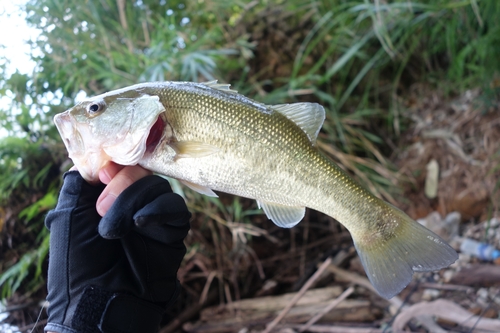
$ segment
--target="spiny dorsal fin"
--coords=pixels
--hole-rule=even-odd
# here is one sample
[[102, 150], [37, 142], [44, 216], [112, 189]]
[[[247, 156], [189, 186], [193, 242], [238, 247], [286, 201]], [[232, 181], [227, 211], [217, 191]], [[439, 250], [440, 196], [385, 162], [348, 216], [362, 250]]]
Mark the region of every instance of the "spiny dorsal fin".
[[230, 84], [219, 84], [217, 80], [207, 82], [201, 84], [203, 84], [211, 88], [226, 92], [227, 93], [232, 93], [236, 94], [238, 92], [235, 90], [230, 89]]
[[323, 107], [316, 103], [295, 103], [293, 104], [283, 104], [270, 106], [271, 108], [284, 115], [300, 127], [308, 136], [311, 142], [315, 145], [316, 139], [325, 119], [325, 112]]
[[273, 221], [277, 226], [284, 228], [290, 228], [294, 226], [301, 221], [305, 214], [305, 207], [286, 206], [274, 203], [266, 202], [257, 200], [259, 208], [263, 209], [267, 217]]

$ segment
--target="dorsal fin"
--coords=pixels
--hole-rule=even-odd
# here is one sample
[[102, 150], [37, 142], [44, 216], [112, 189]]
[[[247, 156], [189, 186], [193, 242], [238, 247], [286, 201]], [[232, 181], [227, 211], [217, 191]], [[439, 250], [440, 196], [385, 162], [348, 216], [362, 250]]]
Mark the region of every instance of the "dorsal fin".
[[325, 119], [325, 112], [323, 107], [316, 103], [296, 103], [292, 104], [283, 104], [270, 106], [271, 108], [284, 115], [295, 123], [306, 133], [312, 143], [316, 144], [316, 139]]
[[230, 89], [230, 84], [219, 84], [217, 80], [214, 80], [212, 81], [201, 83], [211, 88], [215, 89], [228, 93], [232, 93], [236, 94], [238, 92], [235, 90]]

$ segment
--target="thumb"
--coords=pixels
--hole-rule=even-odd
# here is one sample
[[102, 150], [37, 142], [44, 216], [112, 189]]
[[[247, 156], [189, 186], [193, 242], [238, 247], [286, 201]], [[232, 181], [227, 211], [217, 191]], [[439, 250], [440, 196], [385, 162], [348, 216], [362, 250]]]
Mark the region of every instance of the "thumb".
[[134, 217], [135, 213], [148, 204], [153, 201], [162, 194], [172, 192], [168, 181], [158, 176], [147, 176], [137, 181], [122, 192], [101, 220], [98, 229], [100, 235], [105, 238], [110, 239], [120, 238], [127, 234], [132, 228], [134, 224]]

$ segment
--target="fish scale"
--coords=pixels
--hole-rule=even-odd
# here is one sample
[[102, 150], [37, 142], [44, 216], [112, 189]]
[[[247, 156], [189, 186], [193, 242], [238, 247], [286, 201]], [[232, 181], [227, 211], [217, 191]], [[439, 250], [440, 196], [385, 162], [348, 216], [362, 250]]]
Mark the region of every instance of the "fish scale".
[[[177, 179], [200, 193], [215, 196], [214, 190], [254, 199], [273, 222], [282, 227], [292, 227], [303, 218], [306, 207], [319, 211], [336, 219], [349, 230], [368, 277], [381, 296], [388, 298], [394, 296], [410, 282], [414, 271], [427, 271], [440, 269], [449, 265], [457, 259], [457, 253], [439, 237], [414, 221], [403, 212], [373, 195], [354, 181], [339, 167], [319, 151], [315, 145], [316, 137], [324, 119], [324, 109], [316, 103], [300, 103], [285, 105], [266, 106], [229, 90], [228, 86], [211, 82], [204, 84], [185, 82], [157, 82], [140, 84], [90, 98], [55, 118], [56, 124], [75, 164], [87, 181], [95, 181], [99, 168], [109, 161], [118, 161], [126, 165], [139, 164], [145, 168]], [[92, 136], [92, 128], [100, 129], [94, 133], [105, 133], [125, 139], [111, 147], [106, 147], [106, 138]], [[152, 126], [160, 120], [164, 123], [162, 138], [147, 141]], [[128, 129], [120, 129], [117, 123], [129, 123], [136, 122]], [[158, 142], [157, 146], [149, 149], [146, 142]], [[84, 136], [83, 144], [79, 144], [77, 138]]]

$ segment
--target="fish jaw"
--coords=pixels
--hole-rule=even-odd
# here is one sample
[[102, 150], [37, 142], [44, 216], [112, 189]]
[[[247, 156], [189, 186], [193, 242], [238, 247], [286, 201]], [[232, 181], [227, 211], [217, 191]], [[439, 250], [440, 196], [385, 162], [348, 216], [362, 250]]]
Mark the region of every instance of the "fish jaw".
[[93, 145], [86, 143], [83, 138], [93, 137], [89, 135], [90, 129], [84, 124], [78, 124], [78, 128], [74, 118], [70, 115], [69, 111], [65, 111], [65, 112], [58, 114], [54, 117], [54, 122], [67, 149], [69, 157], [73, 162], [84, 179], [91, 184], [95, 184], [99, 182], [99, 170], [111, 160], [111, 157], [105, 153], [103, 149], [90, 149]]

